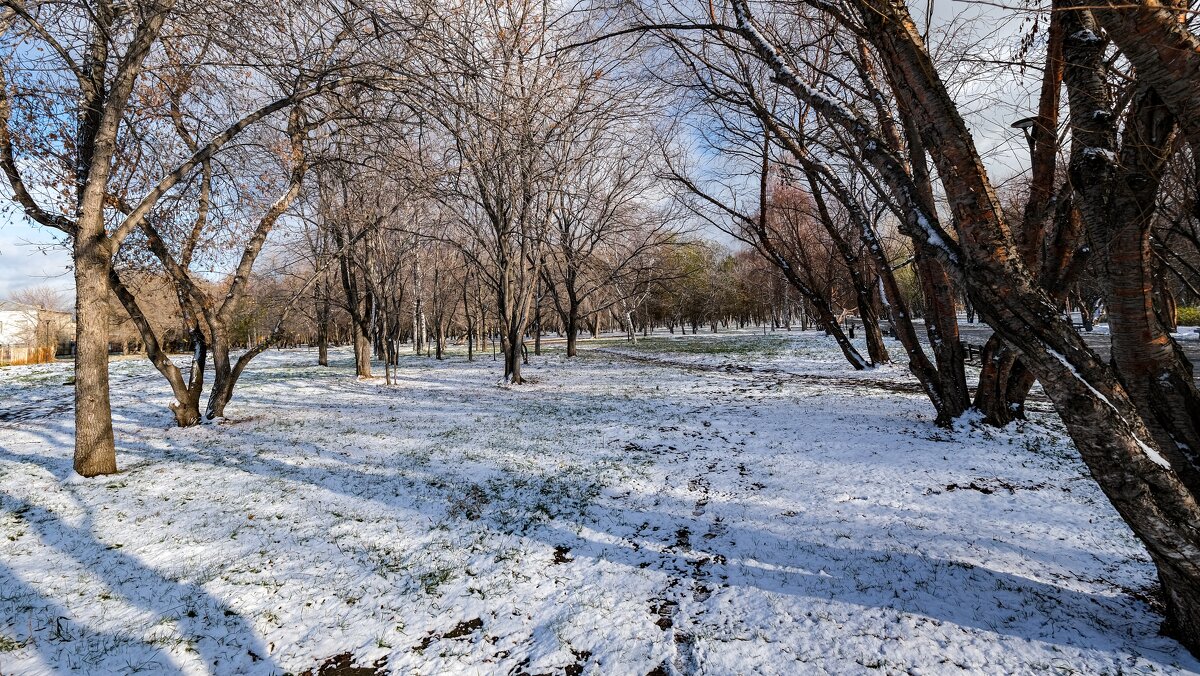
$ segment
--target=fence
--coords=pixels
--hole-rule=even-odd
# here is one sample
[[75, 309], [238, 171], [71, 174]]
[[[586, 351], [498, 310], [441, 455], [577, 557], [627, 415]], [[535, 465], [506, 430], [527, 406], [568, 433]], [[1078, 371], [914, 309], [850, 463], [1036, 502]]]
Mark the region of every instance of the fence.
[[0, 366], [36, 364], [53, 362], [55, 358], [55, 347], [40, 347], [32, 348], [24, 346], [0, 346]]

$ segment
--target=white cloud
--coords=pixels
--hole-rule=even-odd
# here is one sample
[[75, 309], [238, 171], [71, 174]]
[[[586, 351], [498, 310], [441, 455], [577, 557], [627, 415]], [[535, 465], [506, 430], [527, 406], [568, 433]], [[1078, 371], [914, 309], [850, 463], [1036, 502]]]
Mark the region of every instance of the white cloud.
[[0, 218], [0, 298], [23, 287], [47, 285], [74, 294], [74, 283], [70, 267], [71, 259], [59, 233], [33, 224], [20, 214], [7, 210]]

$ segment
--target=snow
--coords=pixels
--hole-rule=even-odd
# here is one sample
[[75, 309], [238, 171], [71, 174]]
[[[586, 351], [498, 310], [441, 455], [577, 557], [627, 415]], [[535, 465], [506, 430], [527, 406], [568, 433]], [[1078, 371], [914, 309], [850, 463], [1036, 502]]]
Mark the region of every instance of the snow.
[[1083, 157], [1091, 160], [1102, 159], [1109, 163], [1117, 163], [1117, 156], [1113, 151], [1102, 147], [1087, 147], [1082, 150]]
[[665, 673], [1029, 673], [1200, 673], [1200, 664], [1175, 642], [1156, 634], [1162, 618], [1147, 603], [1155, 577], [1149, 557], [1094, 484], [1051, 413], [1000, 431], [967, 416], [952, 430], [939, 429], [903, 364], [853, 373], [830, 337], [797, 332], [581, 342], [581, 357], [567, 361], [558, 345], [526, 369], [533, 385], [497, 388], [495, 362], [405, 358], [395, 386], [354, 378], [352, 356], [337, 350], [333, 369], [316, 368], [314, 351], [271, 351], [255, 360], [221, 425], [170, 428], [168, 387], [146, 362], [114, 362], [114, 411], [122, 474], [92, 479], [71, 478], [71, 417], [62, 413], [64, 364], [0, 370], [0, 483], [0, 673], [273, 673], [313, 670], [331, 656], [350, 653], [361, 666], [385, 657], [389, 673], [542, 673], [643, 674], [661, 666]]

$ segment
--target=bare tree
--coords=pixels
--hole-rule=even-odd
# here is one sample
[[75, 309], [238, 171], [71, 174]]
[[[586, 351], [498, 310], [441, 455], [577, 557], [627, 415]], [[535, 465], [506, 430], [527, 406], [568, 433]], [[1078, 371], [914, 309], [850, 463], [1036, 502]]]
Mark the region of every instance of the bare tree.
[[86, 476], [116, 472], [116, 465], [108, 387], [108, 340], [106, 323], [99, 311], [107, 295], [115, 256], [126, 239], [143, 225], [161, 200], [248, 128], [277, 112], [343, 84], [337, 76], [311, 81], [302, 80], [283, 90], [267, 88], [234, 110], [225, 110], [214, 130], [190, 152], [173, 154], [174, 144], [163, 147], [155, 134], [141, 134], [152, 117], [140, 93], [151, 89], [148, 75], [169, 61], [168, 36], [207, 32], [212, 26], [233, 24], [245, 7], [226, 3], [181, 4], [174, 0], [121, 4], [104, 0], [95, 5], [7, 2], [0, 17], [7, 57], [0, 69], [0, 163], [14, 198], [31, 221], [65, 232], [71, 239], [76, 287], [75, 471]]

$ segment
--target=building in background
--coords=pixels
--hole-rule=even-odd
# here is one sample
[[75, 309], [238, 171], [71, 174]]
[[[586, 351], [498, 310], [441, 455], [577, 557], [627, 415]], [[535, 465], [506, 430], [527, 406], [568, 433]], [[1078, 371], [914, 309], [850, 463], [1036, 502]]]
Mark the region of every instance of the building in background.
[[43, 363], [53, 361], [57, 354], [70, 354], [75, 328], [71, 313], [38, 307], [12, 301], [0, 300], [0, 365]]

